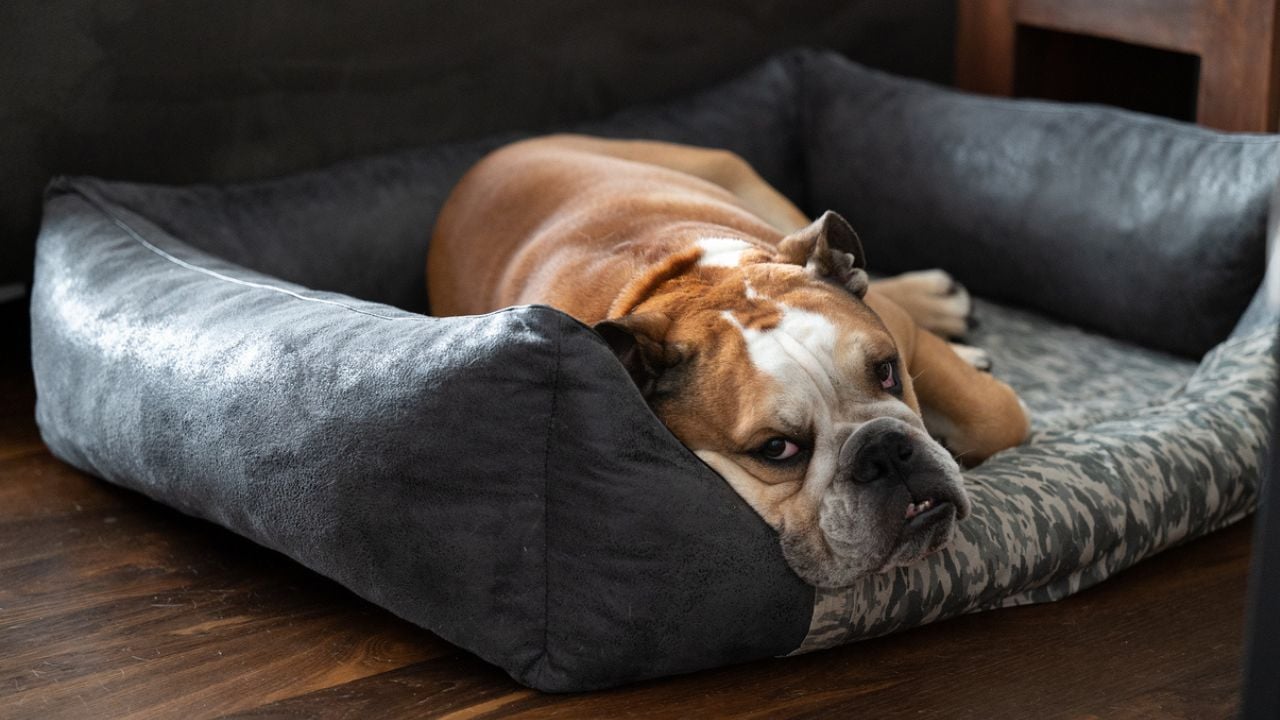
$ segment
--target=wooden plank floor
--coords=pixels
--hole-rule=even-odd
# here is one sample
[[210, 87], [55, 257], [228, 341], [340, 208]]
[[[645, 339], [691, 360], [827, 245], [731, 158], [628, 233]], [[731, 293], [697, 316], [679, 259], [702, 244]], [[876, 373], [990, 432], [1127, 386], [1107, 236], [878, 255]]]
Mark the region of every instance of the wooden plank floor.
[[591, 694], [553, 697], [524, 689], [493, 667], [388, 614], [282, 557], [223, 531], [81, 474], [51, 457], [40, 442], [32, 418], [34, 399], [24, 342], [4, 345], [0, 366], [0, 718], [231, 717], [441, 717], [460, 718], [693, 717], [1042, 718], [1223, 718], [1233, 716], [1238, 700], [1244, 598], [1250, 541], [1248, 522], [1156, 557], [1098, 587], [1059, 603], [975, 615], [848, 647], [797, 658], [768, 660]]

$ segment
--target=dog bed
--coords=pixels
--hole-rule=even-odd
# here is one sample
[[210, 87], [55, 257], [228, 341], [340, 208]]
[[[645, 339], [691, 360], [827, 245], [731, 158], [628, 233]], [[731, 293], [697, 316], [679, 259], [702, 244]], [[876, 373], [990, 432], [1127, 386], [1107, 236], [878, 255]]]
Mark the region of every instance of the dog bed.
[[1274, 388], [1277, 310], [1261, 290], [1267, 205], [1280, 165], [1280, 141], [1271, 136], [1233, 136], [1104, 108], [978, 98], [866, 70], [832, 54], [798, 51], [773, 59], [744, 77], [669, 105], [634, 110], [577, 130], [615, 136], [650, 137], [733, 149], [810, 212], [836, 208], [860, 230], [873, 269], [886, 273], [942, 265], [983, 296], [974, 341], [991, 350], [996, 373], [1018, 388], [1035, 415], [1032, 439], [965, 474], [975, 505], [951, 549], [841, 590], [814, 590], [789, 571], [771, 528], [657, 421], [604, 343], [588, 328], [552, 308], [519, 306], [480, 317], [434, 318], [424, 314], [423, 262], [434, 216], [451, 186], [473, 161], [512, 136], [399, 153], [278, 180], [225, 187], [161, 187], [79, 178], [59, 178], [48, 190], [31, 303], [38, 423], [50, 450], [72, 465], [275, 548], [393, 612], [493, 662], [527, 685], [549, 691], [582, 690], [845, 643], [972, 611], [1062, 598], [1171, 545], [1233, 522], [1251, 512]]

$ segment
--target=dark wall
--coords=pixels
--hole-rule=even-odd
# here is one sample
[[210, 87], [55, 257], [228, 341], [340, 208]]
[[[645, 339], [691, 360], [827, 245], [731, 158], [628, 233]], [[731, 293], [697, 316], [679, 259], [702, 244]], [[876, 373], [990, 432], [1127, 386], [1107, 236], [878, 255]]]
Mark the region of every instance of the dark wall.
[[28, 281], [42, 187], [54, 174], [80, 174], [168, 183], [215, 182], [271, 176], [372, 152], [517, 128], [540, 129], [685, 92], [736, 73], [772, 52], [799, 44], [832, 47], [861, 62], [900, 73], [951, 82], [955, 0], [752, 0], [630, 2], [577, 0], [484, 0], [447, 2], [295, 0], [4, 0], [0, 10], [0, 283]]

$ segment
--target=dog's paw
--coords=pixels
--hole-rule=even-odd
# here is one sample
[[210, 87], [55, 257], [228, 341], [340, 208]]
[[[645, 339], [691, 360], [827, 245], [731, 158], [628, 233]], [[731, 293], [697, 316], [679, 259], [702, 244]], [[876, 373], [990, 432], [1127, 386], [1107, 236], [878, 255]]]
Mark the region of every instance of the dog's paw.
[[973, 305], [968, 291], [946, 272], [938, 269], [907, 273], [876, 282], [873, 287], [905, 309], [919, 326], [945, 337], [962, 337], [975, 323], [972, 318]]
[[992, 368], [993, 364], [989, 354], [984, 350], [980, 348], [968, 345], [957, 343], [951, 343], [950, 346], [954, 352], [966, 362], [978, 370], [985, 372], [990, 372]]

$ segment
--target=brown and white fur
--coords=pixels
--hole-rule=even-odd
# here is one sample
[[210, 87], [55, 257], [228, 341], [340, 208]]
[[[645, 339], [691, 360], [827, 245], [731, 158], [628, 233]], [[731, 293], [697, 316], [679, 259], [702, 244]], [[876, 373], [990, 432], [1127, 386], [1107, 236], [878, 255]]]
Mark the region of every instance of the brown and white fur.
[[661, 420], [779, 532], [785, 556], [798, 575], [817, 586], [840, 586], [867, 574], [914, 561], [946, 544], [970, 508], [956, 459], [972, 464], [1024, 440], [1029, 429], [1025, 408], [1009, 387], [977, 368], [982, 352], [964, 347], [965, 359], [939, 334], [963, 334], [970, 299], [945, 273], [930, 270], [868, 284], [860, 242], [844, 220], [830, 211], [813, 223], [738, 157], [728, 152], [662, 143], [560, 135], [522, 141], [497, 150], [472, 168], [447, 199], [435, 228], [428, 265], [429, 300], [436, 315], [478, 314], [512, 305], [538, 303], [558, 308], [601, 331]]

